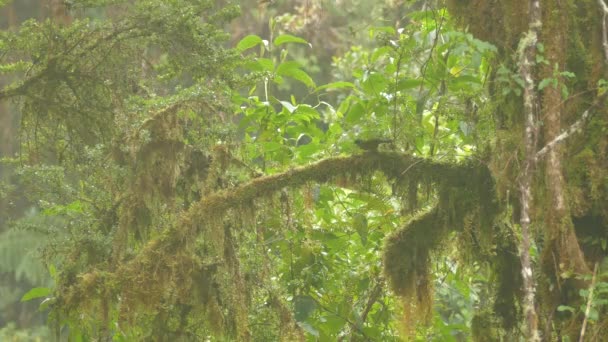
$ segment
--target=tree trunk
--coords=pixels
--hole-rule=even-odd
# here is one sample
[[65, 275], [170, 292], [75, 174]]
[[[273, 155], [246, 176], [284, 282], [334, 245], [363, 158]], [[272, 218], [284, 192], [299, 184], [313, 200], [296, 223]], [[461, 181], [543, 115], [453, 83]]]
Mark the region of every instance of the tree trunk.
[[[545, 167], [545, 178], [547, 186], [547, 200], [545, 215], [545, 223], [548, 243], [546, 253], [553, 253], [560, 266], [566, 270], [570, 270], [580, 274], [589, 273], [590, 269], [586, 264], [575, 233], [566, 196], [566, 185], [563, 174], [562, 157], [563, 151], [562, 146], [558, 144], [548, 152]], [[557, 66], [557, 71], [564, 71], [567, 47], [566, 41], [568, 24], [566, 3], [558, 0], [547, 0], [544, 13], [546, 26], [543, 31], [543, 39], [546, 49], [546, 58], [550, 63], [544, 67], [542, 78], [554, 78], [559, 76], [554, 74]], [[547, 86], [543, 91], [542, 101], [543, 111], [543, 134], [545, 142], [549, 142], [556, 138], [562, 131], [563, 101], [560, 91], [560, 87]], [[560, 85], [564, 80], [558, 79]]]

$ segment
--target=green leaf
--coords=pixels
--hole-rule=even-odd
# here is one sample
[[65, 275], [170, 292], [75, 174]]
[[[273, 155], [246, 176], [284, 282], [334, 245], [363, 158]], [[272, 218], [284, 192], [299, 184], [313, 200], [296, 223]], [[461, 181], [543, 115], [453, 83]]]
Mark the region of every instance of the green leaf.
[[370, 73], [363, 83], [363, 87], [366, 93], [373, 94], [377, 95], [384, 91], [389, 83], [385, 76], [379, 73], [374, 72]]
[[358, 213], [354, 215], [353, 220], [353, 226], [357, 232], [361, 240], [362, 245], [365, 246], [367, 242], [368, 230], [368, 225], [367, 218], [362, 214]]
[[51, 278], [55, 279], [57, 274], [57, 272], [56, 268], [54, 264], [50, 264], [49, 267], [49, 273], [51, 277]]
[[279, 46], [286, 43], [293, 43], [306, 44], [311, 45], [305, 39], [291, 35], [287, 34], [282, 34], [275, 39], [273, 43], [275, 46]]
[[595, 308], [591, 308], [589, 312], [588, 318], [591, 320], [596, 321], [599, 319], [599, 313], [597, 309]]
[[23, 295], [22, 299], [21, 297], [21, 302], [23, 302], [38, 298], [45, 297], [52, 293], [52, 291], [50, 288], [42, 287], [35, 287], [37, 288], [33, 288]]
[[293, 120], [296, 121], [309, 123], [312, 121], [320, 118], [320, 114], [314, 108], [309, 105], [303, 104], [301, 104], [296, 107], [294, 112], [293, 113]]
[[470, 75], [463, 75], [457, 77], [452, 80], [452, 84], [455, 85], [463, 84], [464, 83], [468, 83], [481, 84], [481, 82], [477, 77]]
[[560, 305], [559, 307], [558, 305], [557, 311], [562, 312], [566, 311], [574, 313], [575, 311], [576, 310], [572, 307], [564, 305]]
[[271, 59], [267, 58], [257, 58], [256, 61], [257, 63], [260, 67], [262, 71], [266, 71], [271, 72], [274, 70], [274, 63]]
[[304, 322], [298, 322], [298, 325], [305, 331], [316, 337], [319, 337], [319, 331], [317, 330], [309, 324]]
[[576, 78], [576, 75], [573, 73], [569, 71], [563, 71], [560, 73], [563, 77], [570, 78]]
[[569, 91], [567, 86], [562, 84], [561, 89], [561, 95], [564, 100], [566, 100], [569, 96]]
[[351, 106], [346, 114], [346, 115], [345, 119], [346, 123], [352, 124], [357, 122], [363, 117], [365, 113], [365, 108], [359, 101]]
[[263, 41], [259, 36], [255, 35], [248, 35], [239, 41], [236, 47], [237, 50], [241, 52], [254, 47], [262, 43]]
[[381, 57], [386, 55], [389, 56], [390, 56], [390, 52], [393, 50], [391, 48], [387, 46], [383, 46], [375, 50], [371, 56], [370, 60], [374, 63]]
[[335, 82], [323, 85], [316, 88], [315, 91], [320, 91], [326, 89], [333, 89], [350, 88], [354, 88], [354, 84], [350, 82], [342, 81], [337, 81], [339, 82]]
[[551, 78], [545, 78], [539, 82], [538, 89], [539, 91], [542, 90], [553, 82], [553, 79]]
[[329, 315], [326, 317], [326, 321], [324, 325], [328, 328], [330, 333], [337, 333], [343, 328], [346, 323], [346, 321], [342, 318], [338, 316], [334, 315]]
[[321, 151], [321, 146], [318, 144], [314, 143], [310, 143], [308, 144], [299, 146], [296, 148], [296, 152], [301, 159], [305, 159], [311, 157], [315, 154]]
[[423, 81], [419, 79], [408, 78], [404, 78], [404, 79], [399, 80], [397, 84], [397, 91], [401, 91], [415, 88], [419, 87], [422, 83]]
[[266, 142], [262, 143], [262, 145], [264, 152], [271, 152], [279, 150], [283, 147], [283, 145], [277, 142], [275, 142], [269, 141], [271, 142]]
[[315, 87], [315, 84], [311, 77], [305, 72], [303, 71], [298, 63], [294, 61], [291, 61], [280, 64], [277, 69], [276, 73], [281, 76], [289, 77], [303, 83], [309, 87]]
[[303, 322], [313, 313], [317, 306], [316, 301], [311, 297], [307, 295], [301, 295], [294, 298], [294, 318], [299, 322]]
[[78, 200], [75, 201], [70, 203], [66, 206], [66, 210], [69, 212], [79, 213], [83, 213], [84, 211], [84, 209], [82, 203]]
[[544, 46], [545, 45], [541, 43], [537, 43], [537, 45], [536, 46], [539, 52], [542, 53], [545, 51]]

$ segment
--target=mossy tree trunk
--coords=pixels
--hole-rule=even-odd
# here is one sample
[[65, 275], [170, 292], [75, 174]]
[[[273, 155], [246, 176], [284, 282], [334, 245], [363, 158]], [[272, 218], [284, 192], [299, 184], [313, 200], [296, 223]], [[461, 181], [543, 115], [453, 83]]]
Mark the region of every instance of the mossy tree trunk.
[[524, 150], [522, 174], [519, 181], [521, 209], [520, 214], [521, 243], [520, 250], [520, 257], [522, 269], [522, 275], [524, 290], [523, 310], [526, 318], [526, 334], [529, 341], [539, 341], [538, 320], [535, 303], [536, 299], [536, 287], [530, 252], [531, 244], [531, 219], [530, 215], [532, 198], [532, 179], [535, 168], [535, 156], [538, 130], [537, 103], [538, 99], [534, 74], [534, 62], [537, 56], [537, 49], [539, 34], [542, 27], [540, 0], [531, 0], [529, 8], [529, 30], [521, 40], [518, 52], [520, 54], [518, 64], [520, 75], [524, 82], [523, 103], [525, 121], [524, 126]]
[[[555, 321], [557, 307], [561, 305], [578, 306], [577, 297], [568, 296], [569, 292], [575, 293], [591, 285], [567, 275], [590, 275], [590, 266], [599, 256], [586, 252], [591, 248], [583, 243], [582, 229], [575, 222], [593, 219], [599, 235], [608, 225], [608, 215], [604, 208], [607, 195], [604, 187], [596, 185], [605, 182], [606, 170], [595, 169], [594, 165], [606, 165], [606, 135], [602, 129], [606, 124], [606, 109], [601, 107], [606, 98], [598, 90], [598, 80], [606, 78], [607, 64], [604, 55], [603, 39], [605, 27], [602, 23], [602, 0], [573, 1], [546, 0], [540, 1], [542, 29], [539, 34], [539, 58], [534, 61], [533, 77], [539, 91], [538, 144], [541, 153], [535, 152], [538, 164], [533, 176], [532, 201], [530, 210], [532, 227], [540, 230], [535, 241], [541, 245], [540, 269], [539, 302], [544, 338], [549, 338], [553, 327], [560, 333], [578, 339], [583, 315], [573, 315], [562, 321]], [[520, 19], [531, 16], [526, 1], [514, 1], [499, 5], [487, 0], [447, 1], [451, 12], [478, 37], [499, 46], [500, 64], [514, 66], [513, 52], [517, 43], [530, 26]], [[506, 128], [515, 132], [527, 128], [526, 117], [520, 115], [516, 104], [514, 112], [506, 113], [512, 125]], [[513, 170], [507, 182], [515, 184], [526, 172], [526, 153], [520, 153], [520, 169]], [[524, 100], [512, 97], [504, 100], [509, 103], [520, 103], [519, 108], [526, 108]], [[498, 149], [496, 163], [501, 164], [501, 157], [511, 152]], [[528, 149], [528, 141], [519, 141], [520, 151]], [[526, 204], [520, 200], [519, 207], [523, 211]], [[513, 142], [518, 143], [516, 138], [506, 137]], [[584, 134], [574, 134], [582, 129]]]

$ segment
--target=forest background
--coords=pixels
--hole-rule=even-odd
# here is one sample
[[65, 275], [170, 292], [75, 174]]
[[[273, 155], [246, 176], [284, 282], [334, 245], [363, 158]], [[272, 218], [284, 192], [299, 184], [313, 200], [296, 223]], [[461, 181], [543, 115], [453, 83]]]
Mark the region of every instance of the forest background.
[[[459, 341], [536, 340], [599, 340], [608, 334], [608, 117], [604, 108], [608, 57], [608, 7], [603, 0], [459, 1], [345, 1], [75, 0], [2, 0], [0, 51], [0, 340], [95, 340], [380, 341], [417, 340]], [[378, 138], [391, 141], [365, 151], [355, 142]]]

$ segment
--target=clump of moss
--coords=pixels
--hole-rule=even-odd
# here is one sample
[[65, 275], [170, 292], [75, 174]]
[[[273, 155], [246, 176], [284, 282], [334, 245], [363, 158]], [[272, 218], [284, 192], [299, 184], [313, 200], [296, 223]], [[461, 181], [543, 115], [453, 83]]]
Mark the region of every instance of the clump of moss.
[[424, 321], [430, 319], [432, 304], [432, 292], [429, 272], [430, 252], [439, 245], [449, 231], [442, 216], [437, 207], [418, 215], [403, 228], [396, 231], [388, 237], [385, 244], [383, 257], [384, 265], [384, 271], [391, 289], [398, 295], [404, 298], [406, 315], [414, 306], [417, 312], [416, 317]]
[[482, 166], [471, 164], [438, 164], [426, 163], [420, 167], [432, 169], [431, 177], [436, 189], [437, 202], [434, 207], [418, 214], [402, 228], [390, 235], [386, 241], [384, 251], [384, 271], [392, 290], [403, 299], [407, 326], [411, 326], [417, 322], [424, 322], [430, 320], [432, 307], [432, 282], [430, 278], [430, 262], [431, 254], [439, 249], [450, 233], [464, 231], [471, 237], [468, 246], [462, 246], [471, 251], [471, 255], [482, 258], [493, 245], [492, 230], [494, 226], [494, 220], [499, 210], [494, 193], [494, 184], [488, 169]]

